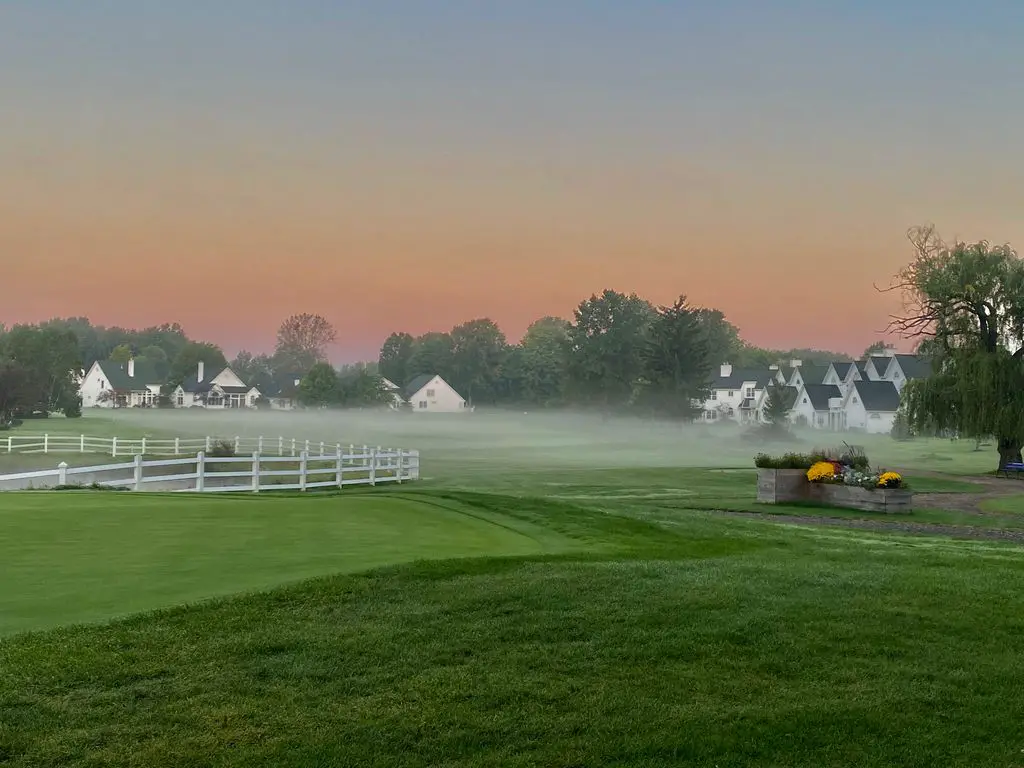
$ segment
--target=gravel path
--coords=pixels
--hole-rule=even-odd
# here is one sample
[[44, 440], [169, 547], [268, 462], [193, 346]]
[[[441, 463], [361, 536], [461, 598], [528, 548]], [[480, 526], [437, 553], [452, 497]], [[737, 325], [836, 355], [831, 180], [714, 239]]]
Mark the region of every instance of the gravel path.
[[[1008, 529], [985, 527], [985, 518], [1006, 517], [981, 509], [981, 503], [987, 500], [1024, 493], [1024, 483], [996, 476], [955, 478], [979, 487], [975, 492], [921, 493], [914, 496], [914, 509], [933, 509], [959, 512], [979, 517], [979, 526], [941, 524], [905, 521], [896, 517], [892, 520], [863, 519], [739, 512], [722, 512], [725, 516], [766, 520], [787, 524], [805, 524], [925, 536], [945, 536], [950, 538], [1015, 542], [1024, 544], [1024, 528]], [[938, 472], [898, 470], [901, 474], [950, 479], [949, 475]]]

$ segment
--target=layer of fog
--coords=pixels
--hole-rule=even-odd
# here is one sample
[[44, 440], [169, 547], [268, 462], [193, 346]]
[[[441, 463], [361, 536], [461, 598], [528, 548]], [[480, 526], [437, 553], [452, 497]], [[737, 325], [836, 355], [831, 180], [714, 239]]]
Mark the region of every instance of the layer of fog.
[[751, 467], [755, 452], [805, 451], [839, 442], [839, 436], [819, 435], [767, 443], [754, 437], [750, 429], [734, 425], [690, 425], [620, 417], [610, 418], [574, 413], [483, 411], [455, 414], [427, 414], [364, 410], [280, 411], [127, 409], [103, 412], [101, 417], [123, 422], [127, 431], [152, 430], [152, 435], [209, 436], [223, 439], [264, 437], [268, 445], [276, 445], [277, 438], [308, 440], [318, 451], [321, 440], [328, 446], [366, 445], [419, 450], [425, 462], [442, 462], [446, 465], [503, 462], [518, 468], [677, 466], [706, 467]]

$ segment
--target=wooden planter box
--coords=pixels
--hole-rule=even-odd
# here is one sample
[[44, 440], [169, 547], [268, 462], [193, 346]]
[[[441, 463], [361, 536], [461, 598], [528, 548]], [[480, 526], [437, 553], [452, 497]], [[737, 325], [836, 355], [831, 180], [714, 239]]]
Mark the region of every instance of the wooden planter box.
[[811, 500], [834, 506], [865, 511], [889, 513], [907, 513], [912, 511], [913, 491], [906, 489], [868, 489], [862, 487], [823, 483], [808, 483]]
[[810, 497], [810, 484], [806, 477], [806, 470], [798, 469], [758, 469], [757, 501], [765, 503], [784, 503], [796, 501], [807, 501]]

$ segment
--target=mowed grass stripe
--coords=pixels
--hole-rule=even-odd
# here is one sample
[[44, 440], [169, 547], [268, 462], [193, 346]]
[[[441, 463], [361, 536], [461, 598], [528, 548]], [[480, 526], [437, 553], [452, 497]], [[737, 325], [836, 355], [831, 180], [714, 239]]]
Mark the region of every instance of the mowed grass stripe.
[[367, 574], [332, 577], [266, 593], [148, 615], [100, 627], [72, 628], [0, 642], [0, 748], [11, 765], [257, 765], [464, 766], [601, 765], [860, 766], [1013, 765], [1018, 760], [1024, 662], [1019, 639], [1024, 629], [1024, 554], [1008, 550], [995, 553], [996, 570], [983, 549], [966, 543], [961, 556], [929, 552], [911, 543], [874, 547], [838, 535], [826, 552], [796, 539], [729, 557], [681, 560], [540, 562], [469, 560], [396, 566]]
[[522, 529], [398, 494], [357, 494], [311, 497], [209, 497], [91, 492], [45, 493], [4, 494], [0, 528], [0, 634], [80, 622], [90, 622], [219, 595], [274, 587], [283, 583], [336, 572], [353, 572], [416, 559], [537, 554], [570, 548], [574, 542], [553, 530], [527, 526]]

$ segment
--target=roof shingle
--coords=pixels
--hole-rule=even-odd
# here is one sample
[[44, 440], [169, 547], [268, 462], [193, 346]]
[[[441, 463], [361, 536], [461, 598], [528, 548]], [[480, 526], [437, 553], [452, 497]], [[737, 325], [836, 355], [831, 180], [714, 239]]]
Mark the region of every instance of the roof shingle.
[[867, 411], [894, 412], [898, 410], [900, 403], [900, 397], [899, 393], [892, 381], [856, 381], [854, 385], [854, 391], [859, 396], [864, 407]]

